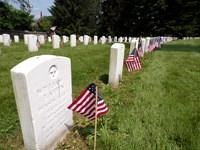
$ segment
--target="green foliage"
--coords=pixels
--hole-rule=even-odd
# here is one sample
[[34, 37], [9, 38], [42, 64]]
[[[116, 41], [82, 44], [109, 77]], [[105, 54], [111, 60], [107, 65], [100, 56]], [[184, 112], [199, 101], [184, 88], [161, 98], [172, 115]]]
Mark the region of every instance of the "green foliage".
[[1, 2], [0, 0], [0, 12], [1, 16], [0, 17], [0, 29], [5, 30], [25, 30], [31, 29], [31, 24], [33, 21], [33, 16], [32, 16], [28, 13], [21, 10], [16, 9], [10, 5], [4, 2]]
[[[23, 149], [23, 144], [20, 127], [10, 75], [10, 69], [22, 61], [32, 56], [44, 54], [50, 54], [64, 56], [71, 58], [73, 98], [77, 96], [90, 82], [97, 82], [99, 89], [109, 108], [109, 113], [98, 120], [97, 141], [97, 149], [101, 150], [130, 150], [134, 149], [139, 150], [159, 150], [163, 149], [170, 150], [200, 150], [200, 95], [200, 91], [199, 87], [200, 83], [200, 40], [191, 40], [189, 41], [175, 41], [164, 46], [160, 50], [147, 54], [142, 60], [143, 68], [140, 72], [128, 73], [124, 66], [123, 75], [123, 79], [118, 89], [113, 89], [106, 84], [108, 76], [109, 67], [110, 45], [90, 45], [86, 46], [82, 45], [72, 48], [67, 44], [62, 48], [53, 51], [51, 44], [42, 45], [39, 51], [32, 53], [28, 52], [26, 47], [23, 42], [15, 44], [8, 48], [0, 45], [1, 54], [0, 55], [0, 84], [0, 141], [0, 149]], [[72, 133], [67, 135], [66, 140], [59, 144], [59, 149], [70, 149], [68, 150], [80, 149], [85, 150], [92, 149], [93, 143], [93, 139], [94, 124], [83, 119], [75, 113], [74, 121], [75, 125]], [[126, 56], [130, 50], [126, 47]]]
[[102, 7], [101, 23], [100, 34], [123, 35], [130, 35], [139, 36], [141, 35], [146, 36], [153, 35], [151, 36], [160, 35], [168, 35], [181, 36], [179, 37], [186, 36], [200, 36], [200, 12], [199, 8], [200, 4], [200, 1], [196, 0], [150, 0], [152, 1], [146, 0], [130, 0], [126, 1], [120, 0], [106, 0], [102, 2]]
[[200, 4], [200, 0], [132, 0], [103, 0], [98, 2], [95, 0], [79, 1], [81, 0], [65, 0], [63, 1], [59, 0], [55, 0], [54, 5], [49, 9], [52, 15], [54, 20], [54, 25], [59, 26], [62, 33], [72, 34], [70, 33], [85, 34], [93, 34], [93, 33], [101, 35], [136, 36], [150, 36], [167, 35], [180, 36], [178, 37], [187, 36], [200, 36], [200, 10], [199, 8]]
[[84, 0], [86, 1], [78, 0], [55, 0], [54, 4], [49, 10], [53, 17], [53, 21], [54, 25], [58, 26], [59, 30], [64, 34], [70, 34], [74, 33], [81, 34], [92, 34], [96, 32], [96, 20], [98, 8], [98, 2], [95, 0]]

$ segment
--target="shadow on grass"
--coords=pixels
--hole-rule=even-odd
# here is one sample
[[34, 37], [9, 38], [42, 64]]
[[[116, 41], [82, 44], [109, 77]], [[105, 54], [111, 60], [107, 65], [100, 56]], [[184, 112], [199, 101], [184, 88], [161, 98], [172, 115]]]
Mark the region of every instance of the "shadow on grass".
[[157, 51], [163, 51], [172, 52], [176, 51], [177, 52], [195, 52], [200, 53], [200, 45], [196, 45], [184, 44], [166, 44], [168, 45], [163, 45], [161, 49], [157, 49]]
[[108, 84], [108, 74], [102, 74], [104, 75], [100, 75], [99, 80], [103, 82], [104, 84]]

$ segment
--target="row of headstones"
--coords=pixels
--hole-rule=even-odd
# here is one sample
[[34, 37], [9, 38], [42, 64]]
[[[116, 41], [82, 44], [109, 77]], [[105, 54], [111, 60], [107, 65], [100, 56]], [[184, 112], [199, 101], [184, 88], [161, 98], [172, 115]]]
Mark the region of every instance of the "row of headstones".
[[[143, 57], [145, 52], [148, 52], [153, 50], [154, 49], [156, 48], [154, 47], [160, 48], [161, 46], [161, 44], [163, 44], [167, 42], [169, 42], [175, 39], [176, 38], [168, 37], [148, 37], [144, 38], [133, 38], [130, 43], [130, 49], [129, 54], [135, 49], [137, 49], [140, 57]], [[140, 51], [139, 49], [139, 42], [142, 42], [140, 43], [141, 48], [140, 49], [141, 49]]]
[[184, 40], [191, 40], [196, 39], [200, 39], [200, 37], [183, 37]]
[[[72, 83], [71, 66], [71, 62], [70, 58], [63, 57], [59, 56], [47, 55], [41, 55], [30, 58], [22, 62], [11, 69], [11, 74], [12, 80], [18, 112], [23, 135], [24, 143], [26, 149], [34, 149], [38, 150], [53, 149], [60, 140], [64, 137], [66, 133], [73, 124], [73, 115], [72, 111], [66, 108], [72, 101]], [[122, 78], [124, 56], [125, 50], [125, 44], [121, 43], [115, 43], [111, 46], [110, 53], [109, 80], [109, 83], [114, 87], [118, 86], [119, 82]], [[165, 38], [164, 41], [167, 42], [172, 40], [172, 38]]]
[[[110, 58], [109, 75], [109, 81], [108, 81], [114, 88], [118, 87], [120, 80], [122, 80], [123, 67], [124, 61], [125, 45], [121, 43], [116, 43], [111, 46]], [[150, 44], [156, 46], [152, 48], [160, 48], [162, 44], [164, 44], [173, 40], [175, 40], [178, 38], [166, 37], [156, 37], [152, 38], [148, 37], [146, 38], [142, 38], [141, 41], [141, 51], [138, 50], [139, 46], [139, 39], [133, 39], [130, 44], [130, 47], [129, 54], [134, 50], [132, 49], [137, 49], [140, 57], [144, 57], [144, 53], [152, 51]], [[156, 43], [158, 44], [155, 44]]]
[[[101, 44], [110, 43], [115, 42], [113, 43], [120, 42], [118, 43], [127, 42], [132, 43], [136, 42], [136, 44], [131, 44], [131, 49], [139, 47], [138, 46], [139, 38], [127, 37], [119, 37], [119, 39], [116, 35], [113, 39], [110, 35], [107, 39], [105, 36], [100, 37], [98, 42], [98, 36], [94, 36], [93, 40], [93, 44], [98, 44], [99, 41]], [[28, 34], [24, 34], [24, 44], [28, 46], [28, 50], [31, 52], [38, 51], [40, 45], [45, 44], [45, 36], [43, 35], [39, 35]], [[75, 34], [73, 34], [69, 36], [71, 37], [66, 36], [62, 36], [62, 41], [61, 41], [61, 37], [57, 35], [52, 35], [52, 37], [48, 37], [48, 42], [52, 42], [52, 46], [54, 50], [55, 49], [60, 48], [61, 42], [65, 43], [69, 42], [70, 40], [70, 46], [72, 47], [76, 47], [77, 39]], [[0, 43], [3, 43], [5, 47], [6, 46], [10, 46], [12, 40], [9, 34], [2, 34], [4, 35], [0, 35]], [[90, 41], [91, 42], [92, 42], [92, 38], [90, 36], [86, 35], [78, 37], [78, 40], [84, 44], [84, 45], [88, 45]], [[154, 38], [146, 37], [148, 38], [142, 38], [142, 45], [149, 45], [149, 43], [151, 40], [152, 39], [156, 39]], [[19, 41], [19, 37], [18, 35], [14, 35], [14, 42], [18, 43]], [[160, 40], [162, 41], [169, 40], [169, 38], [165, 37], [157, 37], [165, 40]], [[147, 47], [143, 47], [143, 49], [147, 49]]]

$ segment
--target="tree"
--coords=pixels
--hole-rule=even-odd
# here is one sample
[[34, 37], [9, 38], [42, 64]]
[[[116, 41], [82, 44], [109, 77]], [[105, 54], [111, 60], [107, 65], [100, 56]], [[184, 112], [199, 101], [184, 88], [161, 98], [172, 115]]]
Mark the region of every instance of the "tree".
[[200, 0], [125, 0], [127, 1], [119, 0], [103, 0], [101, 10], [102, 11], [100, 28], [100, 33], [103, 34], [120, 35], [147, 36], [151, 35], [154, 36], [163, 35], [186, 36], [195, 36], [200, 35], [200, 10], [199, 8], [200, 4]]
[[49, 31], [50, 27], [52, 27], [52, 16], [44, 16], [37, 21], [38, 29], [41, 31], [45, 31], [45, 32]]
[[129, 36], [156, 36], [160, 35], [187, 36], [200, 36], [200, 10], [199, 8], [200, 4], [200, 0], [125, 0], [98, 0], [100, 1], [92, 0], [55, 0], [54, 5], [49, 9], [53, 17], [53, 21], [54, 25], [58, 26], [61, 32], [69, 34], [73, 33], [82, 34], [90, 34], [97, 33], [100, 35], [106, 35]]
[[52, 15], [53, 19], [53, 25], [58, 26], [58, 29], [64, 34], [70, 34], [74, 33], [81, 34], [94, 34], [96, 30], [97, 26], [98, 7], [99, 3], [98, 1], [94, 0], [55, 0], [54, 3], [54, 4], [49, 10]]
[[19, 4], [21, 9], [22, 10], [29, 13], [31, 12], [31, 5], [29, 1], [30, 0], [12, 0], [13, 2]]
[[4, 2], [0, 2], [0, 15], [1, 13], [0, 22], [0, 29], [9, 30], [27, 30], [31, 29], [31, 24], [33, 21], [33, 16], [32, 16], [28, 13], [21, 10], [19, 10], [8, 4]]

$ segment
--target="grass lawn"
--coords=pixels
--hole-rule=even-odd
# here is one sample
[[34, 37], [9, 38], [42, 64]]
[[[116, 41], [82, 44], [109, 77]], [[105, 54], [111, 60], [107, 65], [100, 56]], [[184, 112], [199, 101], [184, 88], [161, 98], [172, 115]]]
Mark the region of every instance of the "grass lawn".
[[[29, 53], [23, 43], [15, 44], [8, 48], [0, 45], [0, 149], [23, 149], [23, 141], [13, 91], [10, 75], [10, 69], [20, 62], [32, 56], [44, 54], [51, 54], [65, 56], [71, 58], [72, 68], [73, 97], [76, 97], [89, 83], [94, 82], [100, 87], [100, 91], [109, 107], [109, 113], [98, 120], [97, 150], [153, 150], [157, 149], [176, 150], [200, 150], [200, 40], [185, 41], [175, 41], [165, 45], [160, 49], [152, 53], [145, 54], [144, 60], [142, 58], [143, 70], [129, 74], [124, 66], [123, 79], [118, 89], [112, 89], [107, 83], [109, 64], [110, 45], [90, 45], [86, 46], [80, 45], [74, 48], [70, 48], [67, 44], [62, 49], [53, 50], [50, 44], [43, 45], [39, 52]], [[80, 149], [84, 150], [93, 148], [93, 133], [94, 127], [92, 123], [75, 114], [74, 120], [75, 124], [73, 130], [66, 138], [63, 142], [59, 144], [57, 149]], [[126, 45], [126, 57], [128, 53], [129, 45]]]

